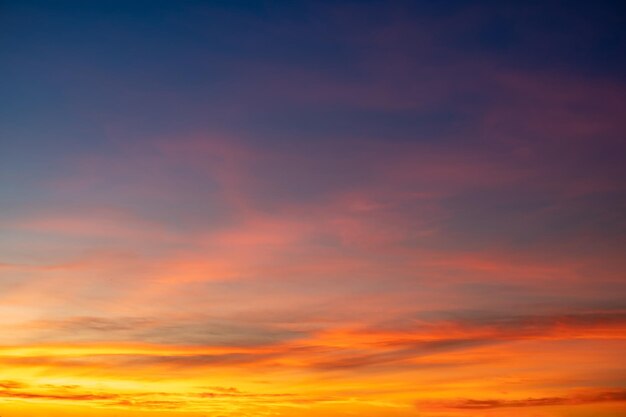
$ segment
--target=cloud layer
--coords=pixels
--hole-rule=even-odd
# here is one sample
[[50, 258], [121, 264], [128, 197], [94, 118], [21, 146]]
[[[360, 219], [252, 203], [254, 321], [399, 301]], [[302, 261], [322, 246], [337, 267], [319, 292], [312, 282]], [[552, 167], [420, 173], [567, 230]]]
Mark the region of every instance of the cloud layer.
[[520, 6], [487, 2], [322, 2], [308, 5], [284, 2], [84, 4], [8, 1], [4, 9], [1, 36], [7, 46], [0, 81], [12, 108], [0, 117], [0, 227], [0, 414], [10, 416], [90, 417], [187, 415], [191, 417], [297, 416], [440, 417], [468, 416], [511, 417], [614, 417], [625, 411], [623, 350], [626, 346], [625, 261], [626, 211], [624, 42], [620, 10], [613, 4], [541, 4]]

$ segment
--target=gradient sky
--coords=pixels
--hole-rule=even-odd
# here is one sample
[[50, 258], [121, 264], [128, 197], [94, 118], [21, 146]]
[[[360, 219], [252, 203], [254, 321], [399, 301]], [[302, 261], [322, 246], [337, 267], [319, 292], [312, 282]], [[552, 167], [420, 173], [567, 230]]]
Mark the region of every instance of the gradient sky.
[[11, 417], [617, 417], [626, 415], [626, 82], [626, 10], [609, 1], [138, 1], [51, 1], [3, 0], [0, 11], [0, 416]]

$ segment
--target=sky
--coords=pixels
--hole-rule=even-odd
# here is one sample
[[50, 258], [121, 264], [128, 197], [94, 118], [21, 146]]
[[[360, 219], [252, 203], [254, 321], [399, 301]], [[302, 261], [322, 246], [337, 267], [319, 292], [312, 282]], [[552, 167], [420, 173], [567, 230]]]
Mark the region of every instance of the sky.
[[626, 415], [626, 121], [626, 10], [617, 1], [385, 1], [1, 0], [0, 5], [0, 411], [1, 417], [617, 417]]

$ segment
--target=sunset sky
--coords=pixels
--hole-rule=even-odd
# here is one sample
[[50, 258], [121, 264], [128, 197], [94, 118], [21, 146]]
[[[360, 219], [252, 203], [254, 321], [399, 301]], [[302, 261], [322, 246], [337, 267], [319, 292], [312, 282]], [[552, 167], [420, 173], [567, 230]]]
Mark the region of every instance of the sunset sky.
[[626, 411], [626, 9], [611, 1], [386, 1], [0, 0], [0, 417], [622, 417]]

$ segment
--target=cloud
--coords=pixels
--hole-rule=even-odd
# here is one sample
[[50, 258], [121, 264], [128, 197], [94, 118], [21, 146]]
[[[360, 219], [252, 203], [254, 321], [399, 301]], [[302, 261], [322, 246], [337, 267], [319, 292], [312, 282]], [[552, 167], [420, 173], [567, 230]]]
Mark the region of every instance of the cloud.
[[609, 402], [626, 402], [626, 390], [614, 390], [612, 391], [605, 391], [574, 395], [567, 397], [553, 397], [529, 398], [518, 400], [489, 399], [487, 400], [465, 399], [455, 402], [451, 402], [442, 404], [444, 408], [475, 410], [485, 410], [501, 408], [538, 407], [551, 406], [578, 405], [591, 404]]
[[26, 392], [0, 391], [0, 397], [7, 398], [25, 399], [48, 400], [75, 401], [91, 401], [110, 400], [118, 398], [118, 395], [106, 393], [107, 394], [46, 394]]
[[119, 407], [127, 409], [147, 409], [164, 410], [190, 408], [202, 410], [213, 410], [218, 409], [228, 404], [235, 404], [239, 407], [251, 407], [264, 404], [296, 404], [306, 402], [319, 402], [332, 400], [328, 398], [304, 396], [291, 393], [261, 392], [248, 392], [232, 387], [209, 387], [210, 391], [202, 390], [172, 391], [168, 392], [158, 391], [106, 389], [101, 388], [97, 391], [93, 391], [86, 387], [79, 385], [62, 385], [50, 384], [28, 385], [15, 381], [8, 381], [0, 387], [0, 398], [30, 401], [61, 403], [89, 403], [94, 406], [103, 407]]
[[204, 315], [189, 315], [162, 317], [145, 316], [141, 317], [70, 317], [53, 320], [45, 319], [21, 323], [15, 326], [12, 338], [18, 338], [21, 333], [26, 340], [44, 343], [130, 343], [139, 341], [159, 345], [184, 346], [230, 346], [253, 347], [273, 345], [308, 336], [308, 332], [278, 324], [230, 319], [209, 318]]
[[0, 381], [0, 388], [3, 389], [8, 390], [22, 388], [26, 387], [26, 384], [23, 383], [18, 381], [6, 380], [2, 380], [4, 381]]
[[[223, 322], [217, 325], [201, 321], [164, 322], [152, 319], [114, 320], [87, 318], [58, 322], [50, 332], [64, 343], [31, 345], [0, 350], [0, 363], [12, 369], [47, 369], [51, 372], [72, 373], [83, 369], [106, 376], [112, 372], [131, 376], [155, 372], [165, 372], [175, 375], [198, 375], [210, 368], [225, 373], [256, 369], [271, 373], [275, 371], [324, 373], [334, 372], [351, 378], [367, 372], [395, 372], [416, 368], [461, 368], [479, 365], [504, 357], [505, 352], [521, 349], [529, 343], [608, 343], [622, 343], [626, 338], [626, 317], [622, 311], [593, 311], [585, 313], [552, 315], [518, 316], [491, 315], [484, 313], [465, 313], [459, 318], [450, 313], [434, 315], [429, 319], [396, 320], [375, 326], [329, 327], [307, 331], [277, 330], [261, 326], [242, 327], [240, 322], [233, 323]], [[84, 337], [80, 343], [70, 337], [76, 331]], [[194, 335], [201, 331], [208, 332], [205, 336]], [[70, 336], [65, 336], [69, 326]]]

